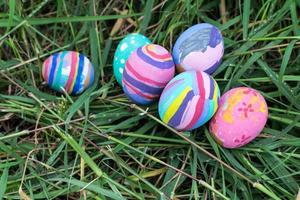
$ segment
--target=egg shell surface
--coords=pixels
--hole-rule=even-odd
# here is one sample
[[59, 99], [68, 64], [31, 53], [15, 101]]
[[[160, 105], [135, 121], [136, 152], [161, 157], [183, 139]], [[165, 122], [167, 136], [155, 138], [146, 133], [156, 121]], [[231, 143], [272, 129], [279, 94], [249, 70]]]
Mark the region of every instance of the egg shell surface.
[[158, 99], [163, 89], [169, 81], [173, 78], [175, 71], [175, 66], [170, 53], [163, 47], [159, 45], [154, 44], [149, 44], [139, 48], [134, 51], [127, 60], [123, 75], [122, 81], [123, 89], [125, 93], [133, 102], [141, 105], [145, 105], [153, 103], [157, 99]]
[[223, 38], [219, 29], [211, 24], [205, 23], [201, 23], [196, 25], [192, 26], [186, 30], [179, 36], [174, 45], [172, 55], [178, 72], [194, 70], [199, 71], [203, 71], [211, 75], [217, 69], [221, 62], [224, 52], [224, 45]]
[[204, 72], [198, 71], [187, 71], [180, 74], [176, 76], [168, 83], [163, 92], [160, 98], [158, 107], [159, 111], [159, 115], [162, 121], [174, 128], [178, 130], [192, 130], [197, 128], [201, 126], [207, 122], [213, 115], [216, 111], [218, 106], [218, 100], [220, 96], [219, 88], [215, 80], [211, 76]]
[[268, 115], [268, 108], [265, 100], [263, 96], [256, 90], [251, 88], [245, 87], [240, 87], [229, 90], [220, 98], [219, 107], [216, 113], [210, 122], [210, 132], [215, 138], [218, 143], [227, 148], [237, 148], [245, 145], [250, 142], [258, 136], [263, 129], [267, 121]]
[[51, 88], [59, 92], [63, 92], [63, 88], [67, 93], [74, 95], [80, 94], [86, 89], [92, 85], [94, 81], [94, 68], [92, 64], [88, 58], [82, 54], [74, 51], [62, 51], [52, 55], [45, 60], [43, 64], [42, 70], [42, 74], [43, 78], [49, 86]]
[[133, 34], [128, 34], [126, 37], [121, 40], [117, 47], [114, 55], [113, 64], [113, 68], [114, 74], [119, 85], [122, 85], [122, 76], [125, 66], [127, 60], [133, 51], [140, 47], [151, 43], [151, 42], [148, 38], [141, 34], [137, 33], [131, 33]]

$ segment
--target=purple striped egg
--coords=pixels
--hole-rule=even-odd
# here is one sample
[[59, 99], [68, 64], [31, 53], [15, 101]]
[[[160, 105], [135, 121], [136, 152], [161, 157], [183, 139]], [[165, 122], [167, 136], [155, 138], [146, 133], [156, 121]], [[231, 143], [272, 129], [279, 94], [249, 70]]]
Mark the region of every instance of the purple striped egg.
[[149, 44], [139, 48], [134, 51], [127, 60], [123, 74], [122, 81], [123, 89], [126, 95], [135, 103], [143, 105], [151, 104], [158, 99], [162, 91], [169, 81], [174, 77], [175, 71], [175, 66], [170, 53], [162, 46], [153, 44]]

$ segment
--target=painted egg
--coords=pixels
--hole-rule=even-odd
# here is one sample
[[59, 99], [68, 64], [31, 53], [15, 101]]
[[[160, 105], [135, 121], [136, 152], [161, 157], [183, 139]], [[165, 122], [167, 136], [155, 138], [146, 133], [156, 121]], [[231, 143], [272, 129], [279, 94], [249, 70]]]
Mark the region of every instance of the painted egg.
[[173, 62], [171, 54], [162, 46], [153, 44], [149, 44], [139, 48], [133, 52], [127, 60], [123, 75], [122, 81], [123, 89], [126, 95], [134, 102], [138, 104], [145, 105], [149, 104], [153, 102], [158, 99], [163, 89], [167, 84], [173, 77], [175, 72], [175, 66]]
[[53, 54], [44, 61], [42, 71], [42, 75], [47, 84], [53, 89], [60, 92], [63, 92], [63, 88], [68, 94], [76, 95], [82, 93], [84, 90], [92, 85], [94, 81], [94, 68], [89, 59], [82, 54], [74, 51], [64, 51]]
[[203, 71], [209, 74], [211, 74], [217, 69], [221, 62], [223, 55], [224, 51], [224, 47], [223, 38], [218, 28], [210, 24], [206, 23], [200, 23], [189, 28], [182, 33], [177, 40], [173, 48], [173, 53], [172, 53], [174, 61], [179, 72], [186, 71], [194, 70], [199, 71]]
[[221, 98], [219, 103], [219, 107], [216, 113], [213, 118], [210, 122], [210, 131], [218, 143], [227, 148], [237, 148], [245, 145], [250, 142], [258, 136], [264, 127], [266, 123], [268, 116], [268, 108], [265, 100], [261, 94], [257, 91], [253, 89], [245, 87], [240, 87], [238, 88], [232, 89], [225, 93]]
[[218, 100], [220, 96], [219, 88], [215, 80], [211, 76], [204, 72], [198, 71], [188, 71], [180, 74], [176, 76], [168, 83], [163, 92], [160, 98], [159, 103], [158, 109], [161, 120], [172, 127], [178, 130], [190, 130], [195, 129], [206, 123], [213, 115], [216, 111], [218, 106]]
[[135, 33], [127, 35], [124, 39], [122, 39], [118, 45], [114, 55], [113, 64], [113, 68], [114, 74], [118, 83], [122, 86], [122, 76], [125, 66], [126, 61], [133, 51], [140, 47], [151, 43], [151, 42], [148, 38], [143, 35], [136, 33]]

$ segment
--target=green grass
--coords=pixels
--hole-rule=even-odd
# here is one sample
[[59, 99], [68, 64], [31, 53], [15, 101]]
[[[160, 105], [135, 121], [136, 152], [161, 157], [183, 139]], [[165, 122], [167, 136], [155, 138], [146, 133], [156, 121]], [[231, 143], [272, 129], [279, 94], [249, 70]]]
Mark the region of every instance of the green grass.
[[[300, 34], [299, 16], [300, 0], [221, 1], [185, 0], [110, 1], [82, 0], [53, 0], [33, 1], [7, 0], [0, 3], [0, 199], [154, 199], [295, 199], [299, 191], [300, 179]], [[126, 34], [138, 31], [145, 34], [156, 43], [171, 49], [178, 35], [188, 27], [199, 22], [207, 22], [216, 25], [222, 32], [225, 39], [225, 54], [222, 64], [214, 74], [222, 93], [236, 86], [249, 86], [259, 90], [266, 99], [269, 107], [269, 117], [266, 127], [258, 138], [245, 147], [234, 150], [224, 149], [215, 142], [209, 133], [206, 125], [194, 131], [181, 133], [162, 123], [158, 117], [157, 104], [147, 107], [141, 107], [134, 105], [127, 99], [118, 85], [112, 73], [112, 59], [117, 44]], [[96, 80], [94, 85], [80, 96], [72, 97], [53, 92], [43, 82], [41, 75], [41, 65], [47, 56], [64, 49], [80, 51], [89, 57], [96, 68]], [[124, 22], [115, 30], [111, 31], [116, 22]], [[121, 14], [123, 10], [128, 10], [127, 14]]]

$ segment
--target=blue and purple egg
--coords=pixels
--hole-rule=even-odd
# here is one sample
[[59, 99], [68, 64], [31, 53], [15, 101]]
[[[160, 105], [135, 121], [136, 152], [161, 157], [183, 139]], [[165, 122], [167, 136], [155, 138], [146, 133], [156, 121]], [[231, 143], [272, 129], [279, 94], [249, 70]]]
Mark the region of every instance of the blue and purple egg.
[[223, 38], [219, 29], [211, 24], [205, 23], [200, 23], [189, 28], [182, 33], [176, 41], [174, 46], [172, 55], [178, 71], [180, 72], [194, 70], [199, 71], [203, 71], [211, 75], [217, 69], [221, 62], [224, 52], [224, 45]]

